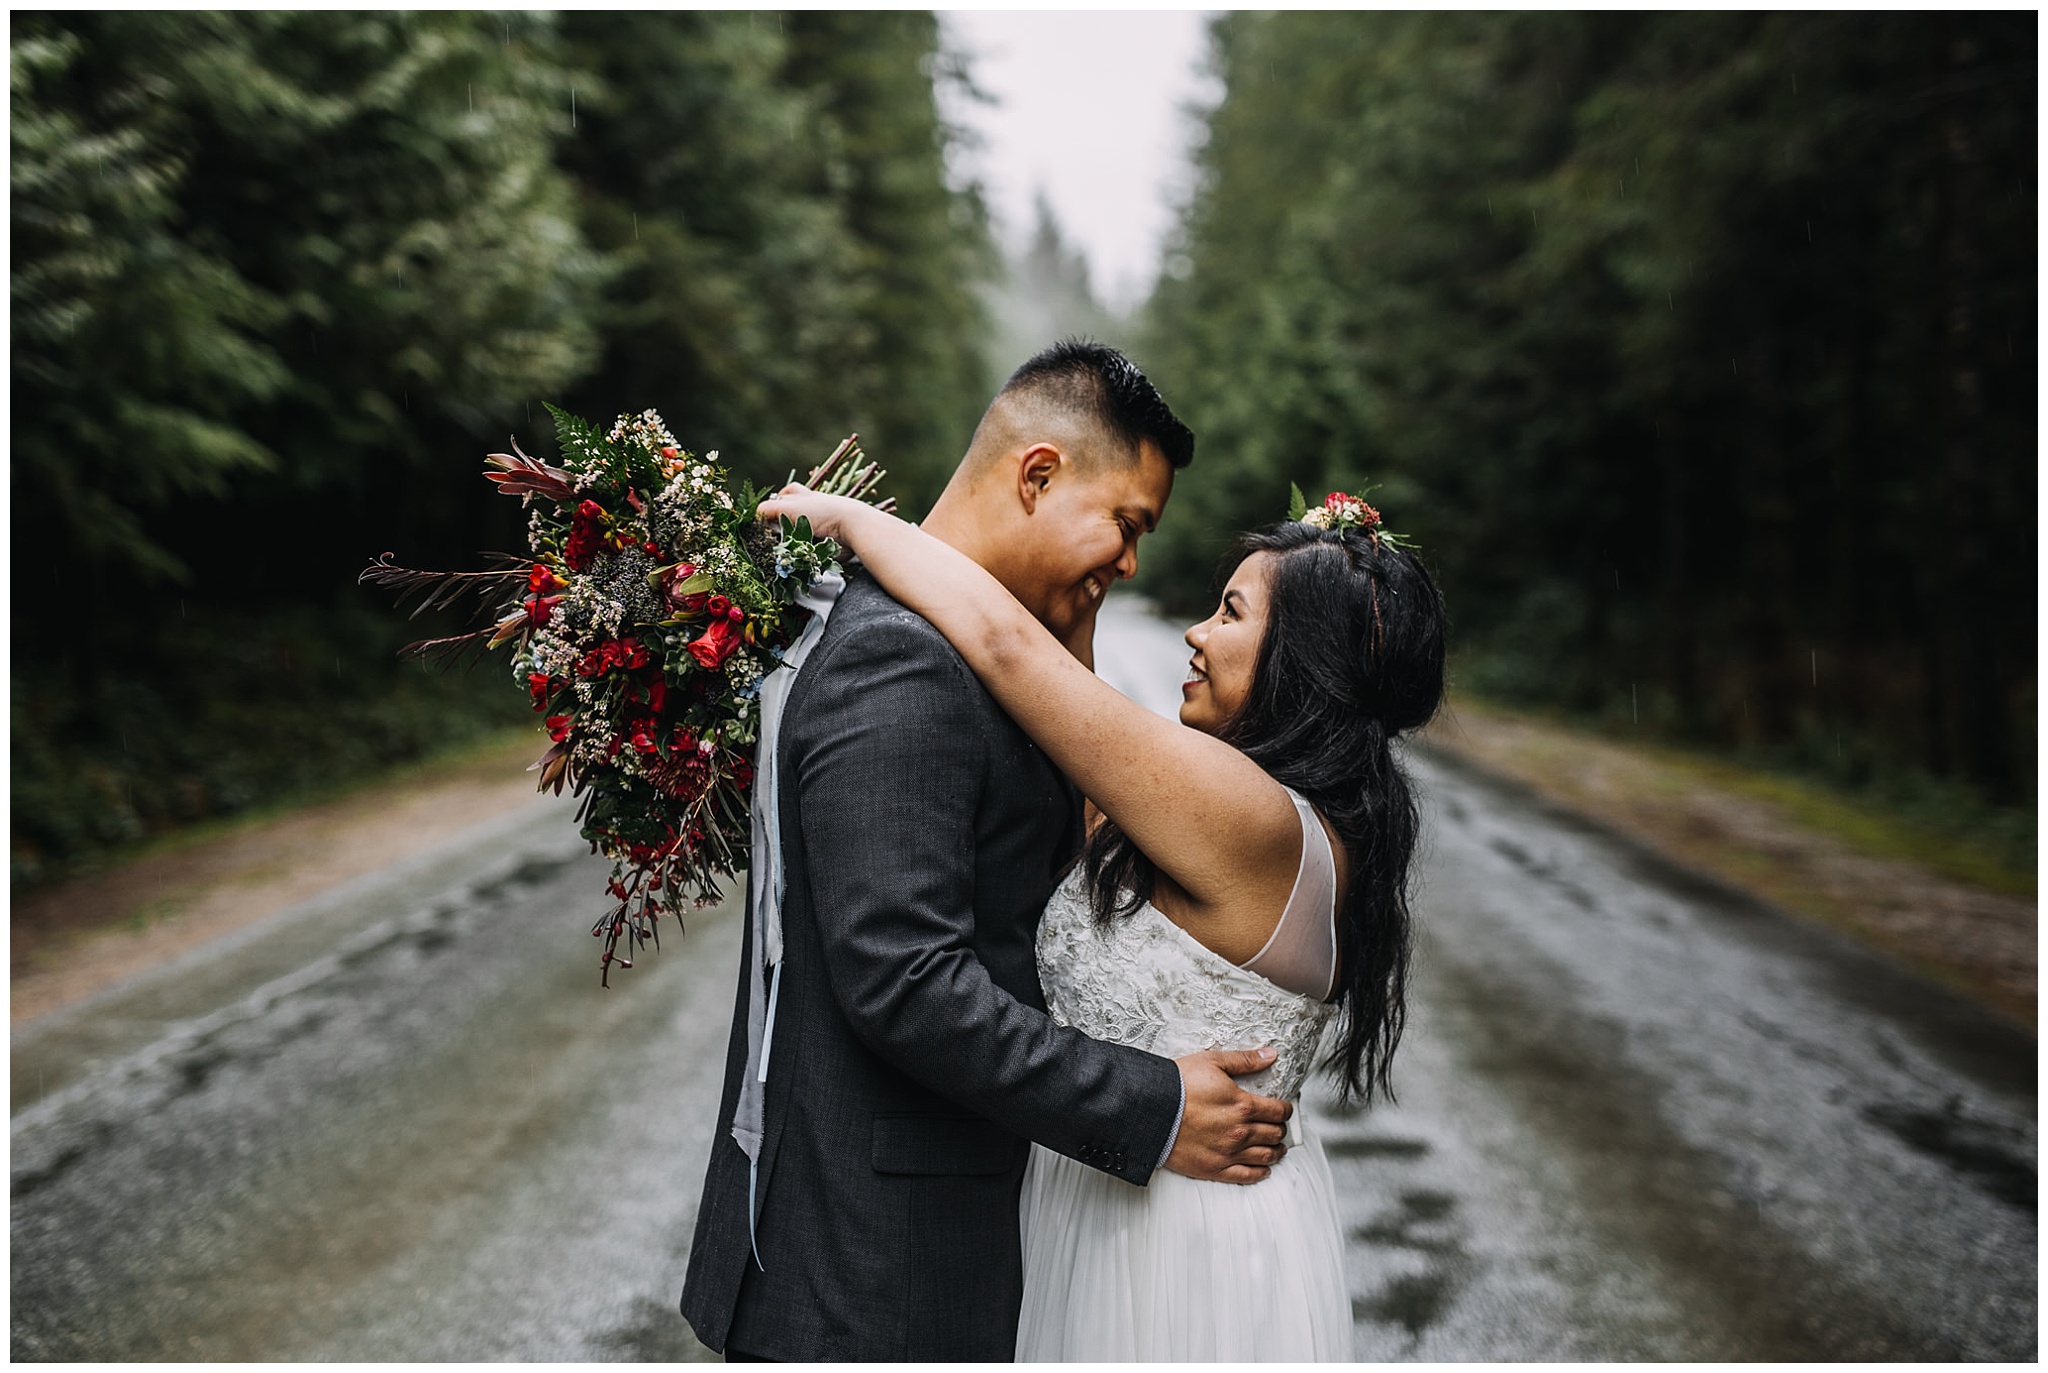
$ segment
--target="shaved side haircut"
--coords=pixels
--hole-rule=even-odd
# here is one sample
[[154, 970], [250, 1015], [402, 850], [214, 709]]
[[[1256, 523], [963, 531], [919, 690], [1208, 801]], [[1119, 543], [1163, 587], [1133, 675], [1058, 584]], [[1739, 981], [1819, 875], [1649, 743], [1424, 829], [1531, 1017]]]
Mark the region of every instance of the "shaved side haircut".
[[1010, 376], [977, 426], [964, 466], [979, 470], [1020, 443], [1041, 440], [1056, 442], [1080, 462], [1136, 463], [1146, 442], [1155, 446], [1175, 471], [1185, 468], [1192, 459], [1195, 436], [1171, 410], [1144, 373], [1121, 352], [1107, 345], [1082, 339], [1064, 339], [1029, 359]]

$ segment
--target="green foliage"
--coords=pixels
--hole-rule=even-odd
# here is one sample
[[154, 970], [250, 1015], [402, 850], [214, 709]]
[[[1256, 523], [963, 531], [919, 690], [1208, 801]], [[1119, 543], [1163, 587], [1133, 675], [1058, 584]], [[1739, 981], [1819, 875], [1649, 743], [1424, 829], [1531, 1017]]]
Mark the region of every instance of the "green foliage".
[[[152, 668], [147, 674], [91, 672], [77, 655], [15, 654], [11, 691], [11, 877], [16, 883], [47, 881], [83, 857], [132, 844], [179, 825], [236, 812], [273, 799], [321, 792], [339, 780], [439, 752], [534, 719], [496, 671], [444, 675], [397, 659], [396, 650], [415, 630], [385, 608], [350, 596], [332, 605], [261, 613], [197, 607], [124, 645], [125, 655]], [[536, 757], [546, 741], [535, 731]]]
[[596, 414], [654, 405], [693, 450], [717, 449], [733, 470], [763, 483], [818, 462], [850, 428], [888, 461], [905, 504], [920, 507], [938, 494], [985, 400], [979, 358], [982, 323], [972, 286], [988, 259], [979, 200], [947, 188], [931, 75], [942, 58], [930, 14], [813, 12], [781, 15], [689, 11], [567, 14], [561, 22], [575, 59], [595, 82], [578, 129], [563, 145], [562, 160], [581, 186], [585, 234], [620, 266], [602, 307], [606, 346], [599, 370], [576, 394], [575, 409]]
[[150, 86], [139, 79], [105, 92], [89, 105], [77, 98], [83, 41], [50, 22], [17, 18], [10, 65], [13, 382], [12, 480], [15, 500], [32, 523], [84, 559], [157, 579], [184, 579], [189, 569], [142, 525], [144, 514], [178, 493], [220, 495], [232, 473], [275, 466], [275, 454], [231, 421], [237, 407], [267, 399], [284, 387], [288, 372], [261, 335], [282, 313], [277, 303], [221, 260], [178, 234], [176, 191], [186, 174], [186, 161], [158, 136]]
[[1226, 96], [1209, 118], [1202, 179], [1148, 317], [1153, 373], [1202, 438], [1146, 577], [1166, 599], [1198, 599], [1229, 533], [1279, 511], [1291, 480], [1313, 493], [1382, 477], [1375, 504], [1423, 549], [1447, 589], [1467, 682], [1492, 694], [1653, 725], [1678, 736], [1823, 758], [1863, 745], [2015, 799], [2031, 772], [2034, 606], [2022, 569], [2033, 566], [2033, 26], [2015, 15], [1414, 13], [1229, 14], [1212, 31]]
[[[294, 787], [305, 770], [362, 768], [458, 733], [479, 695], [447, 694], [383, 660], [406, 635], [329, 634], [342, 600], [391, 620], [380, 594], [353, 586], [365, 558], [392, 549], [408, 566], [473, 566], [479, 549], [519, 547], [525, 517], [478, 478], [482, 457], [514, 432], [544, 442], [549, 399], [589, 415], [661, 407], [691, 449], [721, 448], [759, 482], [808, 468], [855, 427], [895, 473], [891, 488], [914, 506], [937, 492], [984, 402], [976, 285], [990, 258], [978, 199], [948, 188], [932, 83], [950, 70], [930, 14], [528, 13], [135, 10], [14, 15], [11, 57], [16, 872], [52, 873], [80, 854]], [[300, 634], [364, 692], [347, 703], [267, 693], [268, 656], [241, 651], [227, 624], [263, 643]]]

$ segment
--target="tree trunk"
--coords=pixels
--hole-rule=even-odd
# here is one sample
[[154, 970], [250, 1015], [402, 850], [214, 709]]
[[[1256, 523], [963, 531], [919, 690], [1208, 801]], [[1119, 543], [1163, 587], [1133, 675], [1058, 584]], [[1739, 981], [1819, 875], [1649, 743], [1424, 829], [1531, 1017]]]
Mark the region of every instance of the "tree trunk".
[[1795, 670], [1794, 658], [1804, 659], [1790, 632], [1795, 569], [1792, 553], [1793, 517], [1783, 439], [1780, 361], [1773, 321], [1766, 317], [1755, 320], [1755, 339], [1740, 361], [1744, 370], [1738, 395], [1747, 401], [1748, 423], [1736, 426], [1746, 469], [1744, 513], [1746, 547], [1743, 616], [1750, 676], [1754, 686], [1757, 732], [1766, 743], [1780, 744], [1792, 741], [1800, 689], [1807, 685], [1805, 672]]
[[1971, 72], [1985, 57], [1962, 16], [1946, 17], [1942, 75], [1952, 88], [1939, 123], [1943, 154], [1940, 257], [1944, 333], [1941, 346], [1942, 422], [1936, 524], [1941, 534], [1929, 554], [1939, 561], [1941, 590], [1934, 612], [1943, 744], [1952, 768], [2003, 800], [2013, 784], [2009, 729], [1997, 671], [1997, 646], [1990, 617], [1993, 600], [1985, 499], [1985, 410], [1979, 334], [1984, 266], [1980, 236], [1985, 197], [1984, 172], [1975, 123], [1977, 97], [1969, 90]]
[[1704, 723], [1698, 719], [1700, 701], [1693, 591], [1690, 585], [1688, 526], [1692, 517], [1687, 457], [1676, 416], [1668, 411], [1657, 418], [1657, 460], [1660, 492], [1659, 515], [1660, 531], [1658, 569], [1662, 674], [1677, 702], [1682, 730], [1696, 730]]

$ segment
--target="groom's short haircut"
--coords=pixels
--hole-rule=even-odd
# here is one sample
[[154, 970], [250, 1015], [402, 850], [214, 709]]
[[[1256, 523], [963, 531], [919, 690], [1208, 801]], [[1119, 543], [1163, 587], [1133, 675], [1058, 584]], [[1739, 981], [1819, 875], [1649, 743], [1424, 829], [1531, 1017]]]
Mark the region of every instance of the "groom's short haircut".
[[1152, 443], [1176, 471], [1192, 460], [1195, 436], [1173, 412], [1144, 373], [1119, 350], [1087, 339], [1065, 338], [1028, 360], [1011, 375], [989, 407], [969, 448], [969, 463], [991, 460], [1019, 439], [1060, 436], [1053, 432], [1034, 434], [1026, 431], [1046, 425], [1054, 430], [1076, 426], [1102, 441], [1084, 444], [1083, 460], [1099, 453], [1121, 463], [1137, 463], [1144, 443]]

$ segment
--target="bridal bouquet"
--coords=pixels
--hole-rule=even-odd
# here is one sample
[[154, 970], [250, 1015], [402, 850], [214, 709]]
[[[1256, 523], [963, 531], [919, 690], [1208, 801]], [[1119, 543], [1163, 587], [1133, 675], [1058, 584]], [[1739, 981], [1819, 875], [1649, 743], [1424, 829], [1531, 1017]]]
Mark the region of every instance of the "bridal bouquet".
[[[552, 744], [536, 763], [541, 789], [580, 795], [582, 836], [613, 862], [609, 907], [591, 932], [604, 940], [603, 980], [656, 933], [658, 917], [718, 900], [719, 884], [745, 868], [750, 852], [749, 790], [753, 777], [760, 687], [809, 614], [795, 603], [812, 579], [837, 567], [838, 547], [801, 520], [771, 530], [756, 522], [756, 508], [767, 495], [746, 485], [735, 494], [715, 451], [699, 457], [681, 448], [654, 410], [620, 417], [607, 433], [552, 406], [563, 466], [550, 466], [519, 450], [488, 455], [485, 478], [528, 508], [528, 555], [496, 555], [497, 566], [483, 572], [424, 572], [397, 566], [386, 552], [359, 580], [420, 598], [412, 613], [469, 603], [484, 619], [469, 633], [408, 644], [401, 652], [449, 663], [510, 646], [514, 677], [544, 721]], [[850, 437], [804, 479], [814, 488], [871, 500], [882, 474]]]

